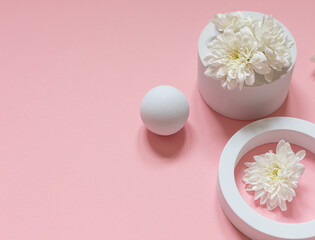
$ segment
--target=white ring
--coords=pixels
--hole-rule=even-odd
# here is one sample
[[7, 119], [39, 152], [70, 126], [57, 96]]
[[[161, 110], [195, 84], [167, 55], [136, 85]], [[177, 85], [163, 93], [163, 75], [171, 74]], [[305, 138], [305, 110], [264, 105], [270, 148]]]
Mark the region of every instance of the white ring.
[[217, 189], [217, 193], [220, 204], [225, 214], [234, 226], [250, 238], [256, 240], [283, 240], [287, 239], [296, 240], [308, 240], [315, 239], [315, 220], [303, 223], [293, 224], [283, 223], [271, 220], [261, 215], [255, 211], [244, 201], [239, 192], [236, 185], [234, 173], [234, 169], [240, 159], [250, 150], [260, 145], [272, 142], [276, 142], [282, 139], [305, 148], [314, 153], [315, 153], [315, 124], [300, 119], [287, 117], [274, 117], [256, 121], [246, 126], [240, 130], [229, 140], [224, 149], [221, 156], [218, 173]]

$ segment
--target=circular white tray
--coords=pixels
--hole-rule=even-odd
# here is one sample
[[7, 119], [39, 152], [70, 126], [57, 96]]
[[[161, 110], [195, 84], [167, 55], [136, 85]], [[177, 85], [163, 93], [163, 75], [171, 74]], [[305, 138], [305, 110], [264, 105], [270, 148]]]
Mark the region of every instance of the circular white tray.
[[217, 188], [217, 193], [220, 204], [225, 214], [234, 226], [250, 238], [256, 240], [281, 240], [288, 239], [293, 240], [304, 239], [315, 239], [315, 220], [303, 223], [293, 224], [287, 224], [271, 220], [261, 215], [251, 208], [242, 198], [237, 188], [235, 181], [234, 170], [239, 160], [250, 150], [260, 145], [272, 142], [277, 142], [282, 139], [305, 148], [314, 153], [315, 153], [315, 124], [300, 119], [287, 117], [274, 117], [256, 121], [246, 126], [240, 130], [229, 140], [224, 149], [221, 156], [218, 173]]

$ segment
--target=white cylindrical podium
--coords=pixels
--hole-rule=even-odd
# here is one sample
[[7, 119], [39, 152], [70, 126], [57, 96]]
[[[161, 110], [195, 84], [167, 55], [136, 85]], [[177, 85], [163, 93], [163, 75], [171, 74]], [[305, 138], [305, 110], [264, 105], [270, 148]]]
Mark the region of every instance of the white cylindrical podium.
[[[276, 111], [284, 102], [287, 96], [296, 59], [297, 50], [295, 41], [289, 30], [279, 22], [283, 27], [285, 32], [289, 38], [294, 42], [294, 46], [290, 50], [292, 58], [292, 63], [290, 67], [278, 72], [275, 71], [274, 80], [270, 83], [264, 80], [263, 76], [256, 74], [256, 80], [253, 86], [244, 85], [241, 91], [237, 88], [230, 90], [222, 88], [220, 80], [213, 77], [209, 77], [204, 74], [206, 68], [204, 59], [209, 51], [207, 44], [219, 34], [214, 24], [211, 21], [203, 30], [200, 36], [198, 44], [198, 84], [201, 95], [207, 104], [215, 111], [227, 117], [242, 120], [250, 120], [262, 118]], [[241, 12], [246, 16], [252, 16], [261, 19], [265, 14], [254, 12]]]

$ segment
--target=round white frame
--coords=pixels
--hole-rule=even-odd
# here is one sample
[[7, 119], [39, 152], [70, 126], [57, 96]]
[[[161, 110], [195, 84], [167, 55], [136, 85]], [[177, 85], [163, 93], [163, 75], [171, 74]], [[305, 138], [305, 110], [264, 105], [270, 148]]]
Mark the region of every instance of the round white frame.
[[305, 148], [314, 153], [315, 153], [315, 124], [301, 119], [286, 117], [274, 117], [256, 121], [246, 126], [240, 130], [229, 140], [224, 149], [221, 156], [218, 173], [217, 189], [217, 193], [220, 204], [225, 214], [233, 225], [250, 238], [256, 240], [283, 240], [287, 239], [294, 240], [315, 240], [315, 220], [303, 223], [289, 224], [279, 222], [271, 220], [261, 215], [251, 208], [242, 198], [237, 188], [234, 174], [234, 170], [239, 160], [250, 150], [260, 145], [272, 142], [276, 142], [282, 139]]

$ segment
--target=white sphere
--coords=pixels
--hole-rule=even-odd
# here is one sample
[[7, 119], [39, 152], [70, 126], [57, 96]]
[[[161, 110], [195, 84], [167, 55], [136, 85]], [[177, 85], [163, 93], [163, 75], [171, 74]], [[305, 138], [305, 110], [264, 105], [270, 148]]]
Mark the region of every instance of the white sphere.
[[161, 85], [150, 90], [144, 97], [141, 104], [140, 110], [140, 114], [143, 122], [146, 127], [151, 131], [157, 134], [162, 135], [170, 135], [175, 133], [179, 131], [185, 124], [189, 115], [189, 104], [187, 99], [183, 93], [179, 90], [174, 87], [165, 85]]

